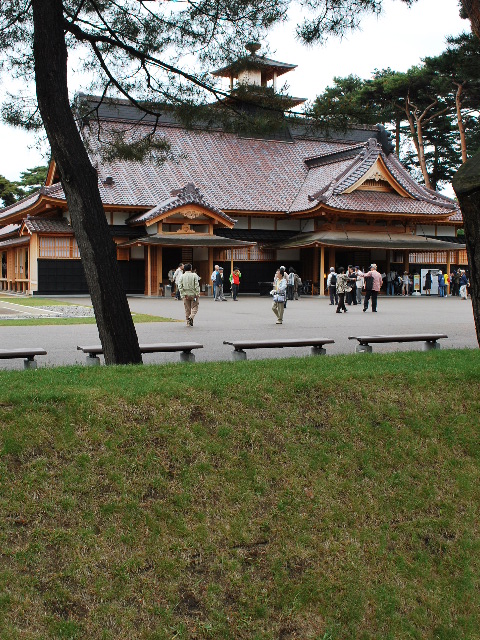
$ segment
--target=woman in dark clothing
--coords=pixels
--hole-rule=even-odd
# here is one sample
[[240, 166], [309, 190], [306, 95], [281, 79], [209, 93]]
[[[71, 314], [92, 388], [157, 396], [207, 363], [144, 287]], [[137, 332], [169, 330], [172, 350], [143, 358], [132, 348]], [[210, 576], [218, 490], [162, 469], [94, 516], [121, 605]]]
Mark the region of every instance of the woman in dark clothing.
[[426, 295], [431, 295], [432, 278], [431, 273], [432, 272], [428, 271], [425, 277], [425, 283], [424, 288]]
[[347, 292], [347, 290], [351, 291], [351, 284], [349, 283], [356, 281], [356, 277], [349, 277], [345, 272], [344, 267], [339, 267], [337, 275], [336, 290], [338, 297], [338, 303], [336, 313], [341, 313], [341, 311], [347, 312], [345, 304], [345, 295]]

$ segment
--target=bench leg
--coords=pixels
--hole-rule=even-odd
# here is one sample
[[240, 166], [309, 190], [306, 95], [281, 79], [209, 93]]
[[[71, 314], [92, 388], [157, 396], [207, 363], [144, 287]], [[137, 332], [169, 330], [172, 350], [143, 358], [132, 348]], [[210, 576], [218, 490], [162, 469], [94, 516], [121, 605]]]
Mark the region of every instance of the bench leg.
[[436, 341], [428, 341], [424, 343], [423, 347], [423, 351], [427, 351], [431, 350], [440, 349], [440, 344]]
[[362, 344], [358, 344], [355, 349], [355, 352], [358, 353], [372, 353], [372, 346], [367, 344], [366, 345]]
[[234, 350], [232, 353], [232, 359], [235, 361], [246, 360], [247, 358], [247, 353], [243, 350]]
[[180, 353], [180, 361], [183, 362], [195, 362], [195, 354], [190, 351], [183, 351], [181, 352]]
[[35, 358], [29, 358], [24, 360], [24, 369], [37, 369], [37, 362], [33, 359]]
[[322, 347], [312, 347], [311, 350], [311, 354], [314, 355], [325, 355], [326, 353], [326, 349]]
[[86, 365], [89, 366], [99, 366], [100, 364], [100, 358], [96, 356], [92, 355], [87, 355], [86, 360]]

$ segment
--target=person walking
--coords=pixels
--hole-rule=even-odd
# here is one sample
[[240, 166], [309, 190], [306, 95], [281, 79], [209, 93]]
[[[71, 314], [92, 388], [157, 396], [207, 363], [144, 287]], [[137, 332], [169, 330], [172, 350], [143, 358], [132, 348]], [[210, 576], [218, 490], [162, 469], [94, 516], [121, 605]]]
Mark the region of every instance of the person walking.
[[370, 297], [372, 300], [372, 312], [377, 312], [377, 296], [381, 289], [383, 283], [382, 276], [377, 270], [377, 264], [372, 264], [368, 273], [364, 273], [366, 291], [365, 295], [363, 313], [368, 310]]
[[358, 266], [355, 267], [356, 285], [356, 292], [357, 304], [361, 305], [362, 303], [362, 290], [364, 286], [364, 275], [363, 273]]
[[283, 274], [279, 268], [276, 273], [272, 291], [273, 299], [272, 310], [277, 318], [276, 324], [282, 324], [283, 320], [286, 297], [286, 292], [287, 282]]
[[179, 286], [179, 280], [180, 278], [183, 274], [184, 264], [180, 263], [174, 274], [175, 288], [176, 286], [175, 298], [176, 300], [180, 300], [180, 294], [178, 284]]
[[423, 289], [424, 287], [425, 294], [429, 296], [431, 295], [432, 279], [432, 278], [430, 270], [428, 270], [425, 277], [425, 283]]
[[468, 291], [467, 289], [469, 285], [469, 283], [465, 270], [460, 270], [460, 278], [459, 282], [460, 288], [459, 290], [461, 299], [466, 300], [468, 299]]
[[409, 292], [409, 288], [410, 280], [408, 272], [404, 272], [402, 280], [402, 293], [404, 296], [408, 296]]
[[232, 288], [232, 295], [233, 301], [237, 301], [238, 299], [238, 295], [240, 283], [241, 274], [239, 269], [235, 268], [233, 272], [230, 276], [230, 280]]
[[192, 265], [188, 263], [184, 265], [184, 271], [179, 280], [178, 287], [182, 300], [183, 298], [186, 317], [186, 326], [193, 326], [194, 318], [198, 310], [199, 305], [200, 289], [199, 278], [197, 274], [192, 271]]
[[395, 293], [395, 284], [396, 273], [394, 270], [390, 270], [387, 274], [386, 278], [387, 284], [387, 295], [389, 295], [393, 296]]
[[213, 290], [213, 296], [215, 300], [216, 294], [216, 277], [217, 273], [219, 270], [219, 265], [215, 265], [214, 268], [214, 269], [211, 275], [211, 279]]
[[299, 289], [302, 284], [302, 281], [300, 277], [297, 273], [295, 273], [294, 282], [294, 300], [298, 300], [299, 298]]
[[348, 265], [347, 270], [347, 277], [351, 280], [346, 290], [345, 301], [349, 306], [352, 304], [357, 305], [356, 290], [356, 282], [355, 271], [352, 265]]
[[337, 306], [336, 313], [341, 313], [341, 311], [347, 312], [348, 311], [345, 305], [345, 296], [349, 289], [351, 290], [351, 285], [350, 283], [355, 281], [355, 277], [349, 277], [345, 272], [344, 268], [340, 267], [338, 270], [336, 284], [336, 291], [338, 298], [338, 302]]
[[337, 280], [337, 274], [334, 267], [330, 267], [329, 273], [327, 277], [327, 288], [329, 293], [330, 301], [331, 306], [338, 304], [338, 297], [336, 288]]
[[445, 297], [445, 280], [442, 271], [439, 271], [437, 275], [438, 279], [438, 296], [441, 297]]
[[223, 290], [224, 286], [223, 273], [223, 268], [219, 266], [219, 270], [216, 274], [216, 288], [215, 301], [226, 301]]
[[168, 281], [169, 279], [171, 290], [170, 288], [171, 294], [172, 295], [174, 295], [175, 289], [175, 271], [173, 268], [169, 270], [168, 275]]
[[290, 300], [294, 300], [295, 277], [295, 271], [292, 266], [291, 268], [290, 266], [287, 278], [287, 299]]

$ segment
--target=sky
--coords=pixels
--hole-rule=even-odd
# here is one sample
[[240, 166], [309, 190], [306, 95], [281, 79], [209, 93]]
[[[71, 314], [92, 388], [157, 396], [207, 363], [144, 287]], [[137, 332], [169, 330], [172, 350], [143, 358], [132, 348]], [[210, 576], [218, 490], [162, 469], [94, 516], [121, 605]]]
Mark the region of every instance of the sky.
[[[367, 79], [375, 69], [391, 68], [397, 71], [405, 71], [425, 57], [439, 55], [445, 47], [446, 37], [469, 30], [469, 22], [460, 19], [456, 0], [419, 0], [411, 9], [397, 0], [386, 0], [383, 13], [379, 17], [369, 16], [362, 21], [362, 29], [341, 40], [333, 39], [323, 46], [305, 47], [295, 39], [294, 24], [283, 24], [271, 32], [268, 39], [271, 51], [270, 56], [280, 61], [298, 65], [297, 69], [282, 77], [288, 84], [290, 94], [312, 100], [333, 82], [333, 77], [354, 74]], [[21, 171], [48, 163], [48, 149], [44, 147], [42, 152], [36, 147], [34, 136], [18, 129], [0, 124], [0, 174], [11, 180], [18, 180]], [[78, 75], [71, 89], [78, 90], [83, 88]]]

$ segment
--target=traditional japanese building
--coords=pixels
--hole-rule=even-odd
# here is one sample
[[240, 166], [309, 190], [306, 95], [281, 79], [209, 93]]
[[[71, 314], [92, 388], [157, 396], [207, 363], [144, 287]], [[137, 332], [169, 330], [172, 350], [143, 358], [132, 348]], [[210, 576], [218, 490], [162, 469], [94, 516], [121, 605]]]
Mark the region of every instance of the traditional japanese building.
[[[186, 128], [167, 111], [156, 126], [155, 137], [169, 141], [171, 150], [166, 162], [103, 161], [97, 128], [111, 134], [133, 130], [135, 135], [151, 131], [153, 121], [126, 101], [83, 96], [83, 104], [96, 109], [95, 118], [83, 117], [81, 131], [98, 176], [98, 184], [127, 293], [158, 295], [164, 291], [168, 271], [182, 262], [191, 261], [206, 284], [215, 263], [223, 264], [227, 277], [234, 263], [242, 270], [242, 291], [259, 291], [259, 282], [270, 281], [278, 265], [292, 266], [321, 291], [328, 267], [351, 264], [367, 267], [374, 261], [381, 270], [418, 271], [422, 267], [447, 269], [466, 264], [465, 247], [456, 236], [463, 219], [454, 201], [415, 182], [395, 155], [389, 138], [382, 126], [355, 127], [343, 132], [318, 133], [308, 122], [282, 115], [282, 125], [268, 134], [232, 133], [219, 126]], [[36, 294], [76, 294], [88, 291], [65, 197], [52, 159], [44, 188], [0, 211], [1, 289]], [[250, 88], [259, 101], [262, 88], [275, 94], [277, 78], [296, 67], [257, 55], [258, 46], [250, 46], [249, 55], [213, 73], [228, 79], [235, 106], [250, 109], [252, 103], [241, 103], [242, 89]], [[302, 103], [303, 99], [283, 96], [283, 110]]]

